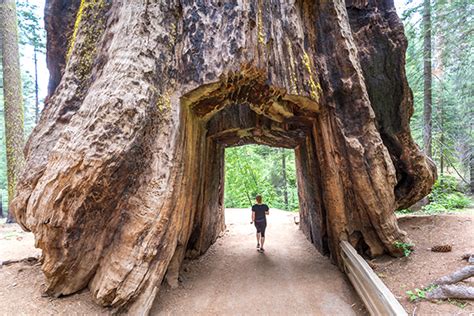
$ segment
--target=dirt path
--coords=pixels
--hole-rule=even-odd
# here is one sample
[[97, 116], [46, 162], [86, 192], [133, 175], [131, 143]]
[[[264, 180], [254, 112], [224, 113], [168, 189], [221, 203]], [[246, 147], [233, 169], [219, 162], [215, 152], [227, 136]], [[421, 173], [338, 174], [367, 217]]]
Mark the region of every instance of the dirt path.
[[[298, 229], [293, 220], [294, 214], [275, 210], [271, 210], [267, 232], [266, 254], [257, 253], [254, 226], [249, 224], [250, 218], [249, 210], [230, 209], [226, 213], [227, 231], [205, 255], [196, 260], [185, 263], [179, 288], [172, 290], [164, 285], [152, 310], [152, 315], [186, 315], [195, 314], [202, 315], [269, 314], [284, 315], [301, 314], [324, 315], [357, 315], [364, 314], [362, 304], [344, 276], [327, 258], [320, 255]], [[33, 314], [107, 314], [111, 312], [94, 304], [87, 289], [75, 295], [57, 299], [41, 296], [45, 281], [38, 264], [19, 263], [0, 267], [0, 303], [0, 315]], [[0, 225], [0, 260], [4, 261], [38, 255], [39, 251], [33, 247], [33, 234], [23, 233], [17, 225]]]
[[1, 219], [0, 226], [0, 263], [7, 260], [18, 260], [29, 257], [39, 257], [42, 251], [34, 247], [34, 237], [32, 233], [25, 232], [17, 225], [4, 224], [5, 219]]
[[295, 314], [330, 315], [352, 315], [361, 314], [362, 304], [344, 276], [327, 258], [320, 255], [298, 229], [293, 220], [294, 214], [272, 209], [267, 230], [266, 252], [262, 255], [256, 251], [255, 228], [249, 223], [250, 217], [249, 210], [229, 209], [226, 211], [227, 233], [217, 241], [203, 257], [185, 264], [179, 289], [170, 289], [164, 286], [161, 293], [152, 310], [152, 314], [178, 315], [189, 314], [211, 315], [248, 314], [264, 314], [291, 315]]

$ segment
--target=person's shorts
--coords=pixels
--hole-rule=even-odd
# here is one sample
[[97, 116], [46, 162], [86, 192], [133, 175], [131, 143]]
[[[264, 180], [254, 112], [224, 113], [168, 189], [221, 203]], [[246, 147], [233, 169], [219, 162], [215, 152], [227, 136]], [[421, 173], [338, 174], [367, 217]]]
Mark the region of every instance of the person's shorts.
[[261, 237], [265, 237], [266, 221], [267, 220], [262, 220], [264, 221], [255, 221], [255, 226], [257, 230], [257, 233], [261, 233]]

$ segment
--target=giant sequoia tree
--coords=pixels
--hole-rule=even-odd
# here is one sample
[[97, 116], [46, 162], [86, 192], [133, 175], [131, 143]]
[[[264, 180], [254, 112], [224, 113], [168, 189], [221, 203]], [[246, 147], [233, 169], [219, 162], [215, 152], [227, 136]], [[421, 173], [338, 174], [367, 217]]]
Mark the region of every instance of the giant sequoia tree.
[[170, 282], [176, 279], [183, 257], [196, 257], [206, 251], [223, 229], [223, 153], [226, 146], [255, 143], [296, 149], [302, 230], [320, 251], [340, 265], [339, 240], [348, 240], [360, 251], [373, 255], [385, 253], [398, 254], [393, 242], [406, 240], [405, 234], [398, 229], [394, 210], [408, 206], [427, 194], [434, 180], [434, 167], [412, 140], [408, 125], [412, 110], [412, 97], [404, 74], [404, 55], [406, 40], [391, 1], [212, 1], [71, 1], [65, 6], [61, 0], [48, 0], [46, 6], [48, 65], [51, 72], [50, 97], [39, 122], [26, 145], [27, 165], [12, 205], [18, 221], [24, 228], [35, 233], [37, 245], [43, 249], [43, 269], [48, 281], [47, 292], [52, 295], [70, 294], [88, 286], [98, 303], [123, 309], [148, 311], [164, 277]]

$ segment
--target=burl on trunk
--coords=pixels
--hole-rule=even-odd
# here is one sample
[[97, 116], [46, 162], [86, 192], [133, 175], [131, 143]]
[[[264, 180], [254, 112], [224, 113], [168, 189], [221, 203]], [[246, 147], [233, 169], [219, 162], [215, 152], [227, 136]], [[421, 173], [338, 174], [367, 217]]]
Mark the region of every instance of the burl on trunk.
[[65, 6], [61, 0], [47, 0], [46, 5], [46, 25], [48, 32], [48, 65], [51, 71], [50, 94], [45, 110], [26, 147], [27, 166], [19, 183], [12, 206], [18, 223], [35, 234], [37, 246], [43, 250], [43, 270], [47, 278], [48, 293], [56, 296], [70, 294], [88, 286], [98, 304], [147, 313], [165, 276], [171, 284], [176, 278], [183, 258], [198, 256], [207, 250], [224, 228], [223, 195], [224, 147], [255, 143], [296, 149], [302, 230], [320, 251], [340, 266], [339, 240], [348, 240], [361, 252], [376, 256], [383, 253], [398, 254], [393, 242], [406, 240], [405, 234], [398, 228], [394, 210], [408, 206], [427, 194], [434, 180], [434, 167], [412, 140], [408, 122], [412, 113], [412, 97], [404, 72], [406, 40], [392, 1], [309, 1], [263, 0], [219, 1], [215, 0], [113, 1], [93, 0], [71, 1]]

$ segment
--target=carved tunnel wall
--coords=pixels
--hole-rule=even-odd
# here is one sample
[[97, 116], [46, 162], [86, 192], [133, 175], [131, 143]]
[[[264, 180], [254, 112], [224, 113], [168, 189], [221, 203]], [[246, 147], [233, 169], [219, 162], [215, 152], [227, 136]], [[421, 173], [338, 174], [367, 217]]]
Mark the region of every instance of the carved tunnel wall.
[[190, 215], [193, 219], [193, 227], [188, 241], [186, 253], [188, 257], [195, 257], [203, 253], [215, 240], [224, 227], [224, 149], [228, 147], [250, 144], [257, 144], [295, 149], [296, 158], [298, 189], [300, 205], [301, 229], [321, 253], [329, 254], [326, 221], [326, 216], [321, 203], [321, 188], [318, 184], [319, 168], [313, 132], [317, 127], [315, 119], [318, 111], [318, 104], [307, 98], [288, 94], [283, 90], [266, 85], [263, 75], [254, 69], [244, 69], [244, 75], [231, 76], [224, 82], [219, 82], [196, 89], [182, 96], [181, 117], [182, 126], [193, 126], [183, 132], [183, 139], [190, 139], [187, 143], [188, 148], [182, 151], [190, 155], [185, 161], [193, 165], [189, 169], [196, 174], [185, 178], [197, 180], [189, 182], [191, 192], [199, 192], [195, 198], [194, 209]]

